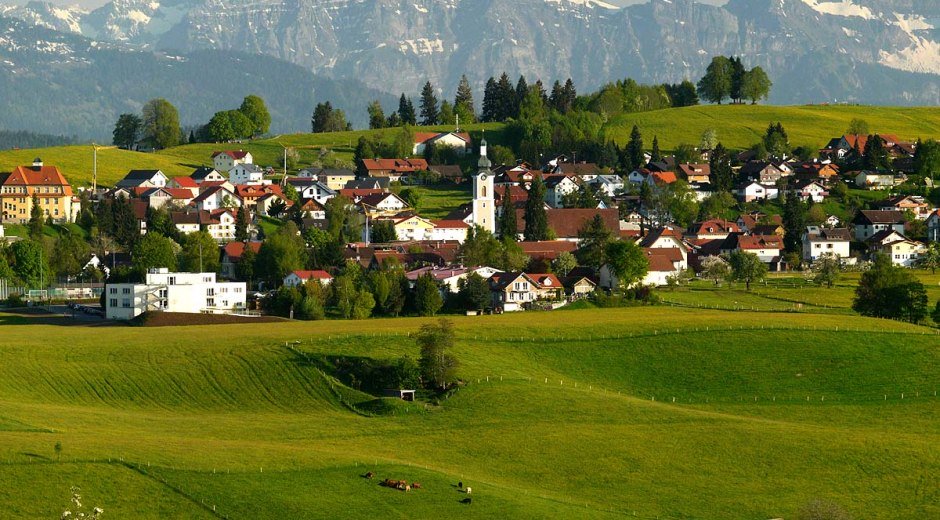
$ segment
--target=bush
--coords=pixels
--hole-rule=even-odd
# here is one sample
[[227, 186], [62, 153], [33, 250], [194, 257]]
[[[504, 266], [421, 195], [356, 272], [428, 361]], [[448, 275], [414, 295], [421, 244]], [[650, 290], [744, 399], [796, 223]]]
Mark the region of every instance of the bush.
[[22, 307], [26, 305], [20, 294], [13, 293], [5, 301], [5, 305], [9, 308]]

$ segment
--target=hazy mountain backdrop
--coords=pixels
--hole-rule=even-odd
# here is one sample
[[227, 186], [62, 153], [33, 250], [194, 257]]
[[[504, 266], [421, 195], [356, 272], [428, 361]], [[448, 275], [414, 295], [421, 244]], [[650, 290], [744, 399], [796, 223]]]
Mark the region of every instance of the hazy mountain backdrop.
[[[677, 0], [659, 0], [623, 7], [592, 0], [115, 0], [90, 11], [37, 2], [0, 7], [0, 85], [0, 98], [18, 110], [0, 114], [0, 127], [93, 136], [104, 134], [116, 115], [160, 94], [180, 106], [184, 123], [200, 122], [215, 111], [234, 105], [245, 93], [258, 92], [272, 102], [277, 130], [304, 130], [315, 102], [329, 99], [349, 113], [354, 124], [363, 125], [367, 100], [378, 97], [392, 109], [393, 96], [403, 91], [414, 95], [427, 79], [451, 98], [460, 75], [466, 73], [479, 91], [488, 76], [505, 72], [547, 82], [572, 77], [581, 92], [627, 76], [646, 83], [698, 79], [713, 54], [742, 55], [747, 66], [762, 65], [774, 81], [772, 103], [854, 102], [880, 104], [940, 104], [940, 2], [933, 0], [732, 0], [720, 6]], [[26, 100], [56, 104], [67, 120], [29, 119], [45, 109]]]

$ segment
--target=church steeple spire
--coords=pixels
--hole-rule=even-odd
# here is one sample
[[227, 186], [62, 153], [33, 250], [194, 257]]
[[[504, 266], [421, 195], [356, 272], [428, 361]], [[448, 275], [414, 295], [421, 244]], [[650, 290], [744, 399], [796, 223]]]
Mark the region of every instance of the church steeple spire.
[[487, 170], [491, 167], [491, 163], [487, 156], [487, 143], [485, 139], [485, 129], [484, 132], [484, 136], [481, 141], [480, 148], [480, 157], [478, 163], [478, 167], [482, 170]]

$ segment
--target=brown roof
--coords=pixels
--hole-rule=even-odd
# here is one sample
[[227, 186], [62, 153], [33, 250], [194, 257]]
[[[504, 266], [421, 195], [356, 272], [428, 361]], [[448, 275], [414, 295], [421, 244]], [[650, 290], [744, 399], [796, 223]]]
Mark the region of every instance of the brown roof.
[[56, 166], [17, 166], [4, 180], [3, 184], [9, 186], [63, 186], [63, 191], [62, 195], [72, 195], [71, 187]]
[[573, 253], [577, 248], [577, 244], [571, 241], [558, 240], [554, 241], [525, 241], [517, 243], [524, 253], [531, 258], [553, 260], [562, 252], [566, 252]]
[[271, 193], [282, 194], [281, 186], [277, 185], [246, 185], [240, 184], [235, 186], [235, 193], [243, 199], [248, 198], [257, 198], [266, 194]]
[[643, 248], [647, 255], [647, 256], [658, 255], [664, 256], [671, 262], [675, 263], [682, 262], [684, 258], [680, 249], [676, 248]]
[[783, 249], [783, 238], [777, 235], [737, 235], [737, 244], [738, 248], [744, 250], [777, 249]]
[[[241, 258], [246, 248], [246, 243], [244, 242], [233, 241], [226, 244], [223, 248], [224, 253], [231, 261], [236, 262]], [[262, 244], [261, 242], [248, 242], [247, 245], [254, 253], [258, 253]]]
[[680, 164], [678, 167], [679, 172], [685, 177], [687, 178], [691, 176], [710, 176], [711, 172], [710, 165], [706, 163], [707, 164]]
[[457, 228], [464, 229], [469, 228], [469, 225], [465, 222], [461, 220], [433, 220], [432, 223], [437, 228]]
[[861, 223], [864, 224], [868, 223], [873, 224], [900, 224], [905, 222], [904, 214], [900, 211], [894, 210], [860, 210], [852, 222], [857, 224]]
[[368, 170], [386, 170], [399, 173], [409, 173], [428, 169], [428, 164], [426, 160], [422, 159], [362, 159], [364, 167]]
[[673, 272], [677, 270], [674, 264], [666, 254], [657, 253], [661, 249], [648, 249], [647, 251], [646, 257], [649, 263], [649, 272]]
[[[553, 230], [557, 238], [577, 238], [580, 229], [597, 215], [601, 216], [607, 228], [614, 234], [619, 234], [619, 213], [617, 209], [596, 209], [563, 208], [559, 209], [548, 209], [546, 212], [549, 228]], [[524, 209], [516, 209], [518, 229], [524, 229], [525, 220]]]
[[740, 228], [736, 223], [720, 219], [712, 219], [693, 224], [690, 229], [694, 235], [705, 234], [728, 233], [741, 232]]
[[330, 274], [323, 270], [296, 270], [291, 273], [298, 276], [302, 280], [308, 280], [312, 279], [323, 280], [330, 280], [333, 278]]
[[562, 163], [558, 165], [558, 168], [561, 173], [571, 175], [596, 175], [601, 173], [601, 169], [597, 164], [593, 163], [579, 162], [581, 163]]

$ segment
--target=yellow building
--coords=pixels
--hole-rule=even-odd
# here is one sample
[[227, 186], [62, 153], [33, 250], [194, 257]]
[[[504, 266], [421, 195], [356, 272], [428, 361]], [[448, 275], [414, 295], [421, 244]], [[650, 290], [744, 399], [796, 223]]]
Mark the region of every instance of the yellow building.
[[74, 222], [80, 210], [80, 203], [74, 195], [69, 183], [55, 166], [44, 166], [41, 160], [37, 158], [31, 166], [17, 166], [10, 174], [0, 174], [0, 201], [2, 201], [2, 222], [20, 224], [28, 223], [31, 214], [34, 194], [47, 220], [55, 223]]

